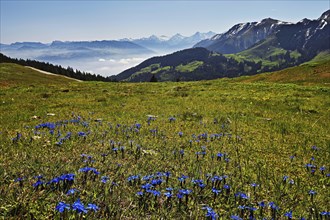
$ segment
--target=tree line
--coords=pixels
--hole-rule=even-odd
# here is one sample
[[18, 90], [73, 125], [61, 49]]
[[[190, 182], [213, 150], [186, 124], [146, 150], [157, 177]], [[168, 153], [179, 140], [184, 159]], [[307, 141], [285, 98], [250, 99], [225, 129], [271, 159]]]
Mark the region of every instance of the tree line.
[[78, 79], [84, 81], [96, 81], [111, 82], [116, 81], [116, 80], [109, 77], [105, 77], [98, 74], [93, 74], [86, 72], [78, 70], [75, 70], [71, 67], [69, 67], [65, 68], [60, 65], [56, 65], [46, 62], [42, 62], [34, 60], [26, 59], [27, 60], [21, 59], [11, 58], [4, 55], [4, 54], [0, 53], [0, 63], [13, 63], [25, 66], [28, 66], [36, 68], [45, 71], [60, 75], [66, 76], [71, 78]]

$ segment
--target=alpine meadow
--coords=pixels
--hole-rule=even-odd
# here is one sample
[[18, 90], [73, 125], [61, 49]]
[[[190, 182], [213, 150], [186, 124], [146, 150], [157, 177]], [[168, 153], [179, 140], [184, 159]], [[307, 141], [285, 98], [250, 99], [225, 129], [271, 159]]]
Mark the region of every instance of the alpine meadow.
[[44, 55], [53, 50], [52, 45], [29, 42], [1, 44], [0, 79], [0, 219], [213, 219], [226, 220], [265, 219], [330, 220], [330, 9], [316, 19], [292, 23], [267, 18], [259, 22], [240, 23], [222, 34], [194, 34], [195, 38], [176, 35], [181, 41], [162, 40], [157, 38], [125, 39], [119, 41], [57, 42], [57, 51], [64, 50], [72, 55], [84, 51], [85, 56], [89, 50], [97, 59], [100, 53], [112, 56], [112, 51], [146, 51], [154, 56], [155, 48], [175, 49], [171, 54], [152, 57], [116, 75], [101, 75], [62, 67], [60, 63], [35, 58], [25, 60], [18, 56], [9, 57], [7, 52], [18, 55], [22, 51], [43, 51]]

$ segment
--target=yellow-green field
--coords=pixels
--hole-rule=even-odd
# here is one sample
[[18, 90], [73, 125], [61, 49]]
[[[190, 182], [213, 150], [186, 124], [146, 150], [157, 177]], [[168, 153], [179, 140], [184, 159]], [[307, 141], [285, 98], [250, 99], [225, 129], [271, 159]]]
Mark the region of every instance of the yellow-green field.
[[[330, 137], [329, 133], [330, 109], [329, 64], [306, 66], [301, 72], [307, 76], [310, 70], [322, 71], [322, 80], [289, 80], [292, 84], [284, 84], [285, 80], [277, 75], [265, 81], [266, 75], [260, 75], [249, 78], [228, 79], [195, 82], [129, 83], [78, 82], [60, 77], [42, 74], [18, 65], [0, 64], [0, 150], [0, 217], [6, 219], [202, 219], [323, 219], [329, 218], [329, 185]], [[302, 66], [289, 71], [299, 72]], [[271, 80], [278, 77], [282, 80]]]

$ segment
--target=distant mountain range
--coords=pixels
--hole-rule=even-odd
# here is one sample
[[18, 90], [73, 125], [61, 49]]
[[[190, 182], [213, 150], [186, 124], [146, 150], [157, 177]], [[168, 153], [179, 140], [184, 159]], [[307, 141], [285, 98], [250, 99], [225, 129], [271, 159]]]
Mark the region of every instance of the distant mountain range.
[[211, 32], [203, 33], [197, 32], [191, 36], [187, 37], [180, 34], [177, 34], [171, 37], [163, 36], [158, 37], [154, 35], [153, 35], [147, 38], [133, 39], [121, 39], [124, 41], [129, 41], [150, 49], [160, 53], [168, 51], [174, 52], [175, 51], [190, 48], [200, 41], [208, 39], [214, 36], [217, 33], [209, 31]]
[[52, 43], [46, 44], [38, 42], [18, 42], [10, 44], [0, 44], [0, 51], [5, 54], [16, 58], [35, 59], [45, 61], [53, 61], [65, 59], [97, 58], [125, 58], [143, 54], [144, 55], [153, 55], [166, 52], [171, 52], [192, 47], [194, 45], [200, 41], [211, 37], [216, 34], [213, 32], [204, 33], [196, 32], [195, 34], [189, 37], [185, 37], [179, 34], [169, 37], [164, 36], [158, 37], [154, 35], [147, 38], [135, 39], [108, 40], [98, 41], [53, 41]]
[[95, 58], [99, 58], [121, 56], [129, 54], [135, 55], [136, 54], [154, 54], [153, 51], [142, 46], [136, 44], [132, 42], [124, 41], [105, 40], [101, 41], [54, 41], [49, 44], [45, 44], [38, 42], [17, 42], [9, 45], [1, 44], [0, 47], [0, 51], [5, 54], [13, 57], [20, 58], [24, 58], [35, 59], [45, 61], [51, 61], [65, 59]]
[[216, 35], [210, 39], [204, 40], [196, 44], [194, 49], [183, 50], [169, 55], [148, 59], [137, 66], [124, 71], [113, 78], [124, 81], [147, 81], [154, 80], [163, 81], [213, 79], [221, 77], [235, 77], [243, 75], [250, 75], [268, 71], [273, 71], [296, 65], [311, 59], [321, 52], [329, 53], [330, 49], [330, 9], [315, 20], [304, 19], [296, 23], [290, 23], [268, 18], [258, 22], [253, 22], [243, 23], [235, 25], [225, 33]]
[[38, 42], [18, 42], [10, 44], [0, 44], [0, 52], [6, 55], [14, 58], [31, 59], [46, 62], [50, 62], [58, 65], [74, 67], [76, 69], [100, 74], [104, 76], [115, 74], [133, 66], [146, 59], [156, 55], [162, 55], [174, 52], [182, 49], [189, 48], [200, 41], [213, 36], [215, 32], [202, 33], [198, 32], [188, 38], [178, 34], [171, 37], [162, 36], [158, 37], [154, 35], [146, 38], [136, 39], [107, 40], [99, 41], [55, 41], [46, 44]]

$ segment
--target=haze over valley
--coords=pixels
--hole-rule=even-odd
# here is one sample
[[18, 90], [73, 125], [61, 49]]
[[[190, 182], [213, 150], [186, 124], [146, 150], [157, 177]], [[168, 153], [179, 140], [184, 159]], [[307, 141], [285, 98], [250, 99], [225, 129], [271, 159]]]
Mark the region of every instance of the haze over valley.
[[69, 66], [79, 70], [107, 76], [117, 74], [140, 63], [145, 60], [153, 56], [158, 56], [184, 49], [191, 47], [202, 40], [209, 39], [217, 33], [212, 32], [202, 33], [196, 32], [193, 36], [187, 37], [177, 34], [170, 37], [162, 36], [158, 37], [154, 35], [148, 37], [136, 39], [127, 38], [118, 40], [84, 41], [54, 41], [50, 43], [30, 42], [17, 42], [10, 44], [0, 44], [0, 52], [8, 56], [15, 58], [28, 59], [32, 59], [40, 61], [53, 63], [65, 67]]

